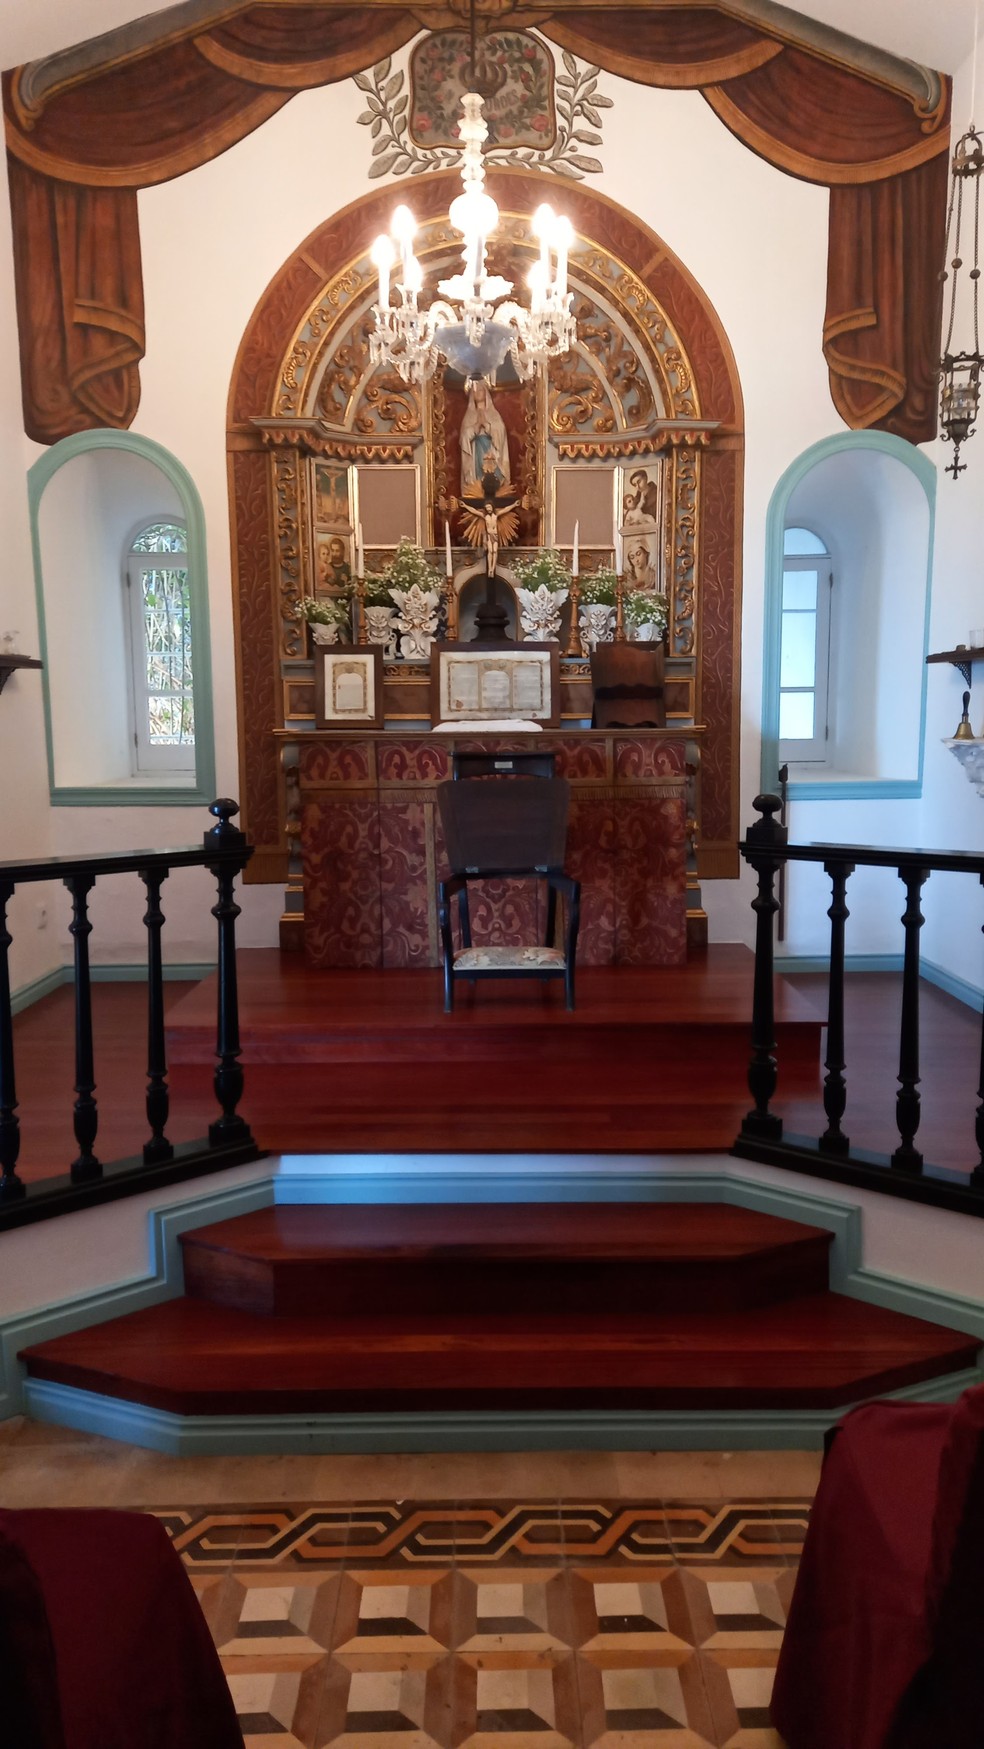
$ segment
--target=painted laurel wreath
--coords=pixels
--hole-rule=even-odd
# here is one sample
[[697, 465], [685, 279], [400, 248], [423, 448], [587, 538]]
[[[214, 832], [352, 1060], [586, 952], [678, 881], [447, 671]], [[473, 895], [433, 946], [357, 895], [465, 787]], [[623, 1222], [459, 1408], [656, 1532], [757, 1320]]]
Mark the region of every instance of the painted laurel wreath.
[[[557, 75], [555, 97], [557, 125], [555, 141], [549, 148], [490, 148], [486, 154], [486, 163], [544, 169], [571, 180], [582, 180], [586, 175], [602, 173], [601, 159], [582, 152], [582, 146], [601, 146], [602, 110], [613, 107], [613, 99], [598, 92], [598, 66], [579, 67], [573, 55], [563, 52], [564, 72]], [[421, 147], [410, 137], [408, 122], [409, 94], [404, 70], [393, 71], [389, 56], [365, 74], [355, 75], [355, 85], [366, 94], [368, 107], [358, 116], [358, 124], [369, 127], [374, 141], [368, 178], [376, 179], [388, 174], [400, 176], [456, 166], [460, 161], [460, 150], [455, 147]]]

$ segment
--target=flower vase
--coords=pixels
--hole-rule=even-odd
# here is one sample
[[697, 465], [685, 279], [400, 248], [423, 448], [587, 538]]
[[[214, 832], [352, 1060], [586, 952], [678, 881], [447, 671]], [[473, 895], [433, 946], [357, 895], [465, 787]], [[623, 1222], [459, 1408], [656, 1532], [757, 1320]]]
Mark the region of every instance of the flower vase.
[[590, 651], [601, 642], [611, 641], [612, 629], [615, 611], [613, 607], [598, 603], [591, 603], [581, 607], [580, 621], [582, 633]]
[[516, 593], [521, 609], [521, 624], [525, 639], [529, 641], [556, 641], [560, 639], [561, 610], [568, 597], [568, 590], [551, 591], [543, 583], [534, 590], [517, 588]]

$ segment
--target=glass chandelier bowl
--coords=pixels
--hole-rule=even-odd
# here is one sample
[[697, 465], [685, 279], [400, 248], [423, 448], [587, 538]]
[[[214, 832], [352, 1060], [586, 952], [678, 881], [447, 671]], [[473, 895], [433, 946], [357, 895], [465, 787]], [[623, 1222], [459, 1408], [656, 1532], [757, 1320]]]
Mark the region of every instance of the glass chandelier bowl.
[[[539, 244], [539, 258], [528, 274], [529, 306], [511, 300], [512, 282], [486, 271], [486, 247], [500, 220], [497, 205], [485, 188], [484, 143], [488, 134], [481, 95], [473, 91], [463, 96], [459, 134], [463, 144], [462, 191], [449, 206], [449, 221], [463, 238], [460, 271], [437, 284], [441, 295], [424, 310], [417, 305], [424, 274], [413, 250], [417, 222], [407, 206], [398, 206], [393, 215], [389, 236], [377, 237], [370, 255], [378, 275], [378, 299], [373, 308], [375, 327], [370, 337], [371, 362], [391, 364], [406, 382], [424, 382], [432, 376], [442, 356], [464, 376], [491, 375], [510, 354], [520, 378], [529, 378], [540, 365], [569, 351], [577, 333], [567, 286], [567, 257], [574, 234], [569, 220], [543, 204], [534, 215], [533, 230]], [[391, 278], [395, 268], [397, 301], [391, 301]]]

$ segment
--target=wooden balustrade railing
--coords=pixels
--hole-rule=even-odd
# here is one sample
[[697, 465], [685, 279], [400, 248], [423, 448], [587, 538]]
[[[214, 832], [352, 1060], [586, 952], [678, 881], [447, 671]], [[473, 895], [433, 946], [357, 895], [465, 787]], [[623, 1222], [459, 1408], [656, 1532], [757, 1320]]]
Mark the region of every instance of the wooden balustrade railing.
[[[933, 872], [959, 872], [984, 884], [984, 855], [855, 845], [789, 844], [778, 795], [759, 795], [753, 805], [760, 816], [738, 848], [759, 879], [753, 905], [756, 927], [751, 1053], [748, 1082], [754, 1104], [743, 1121], [732, 1152], [741, 1156], [984, 1216], [984, 1026], [973, 1138], [968, 1125], [968, 1174], [928, 1166], [915, 1144], [920, 1120], [919, 1061], [920, 933], [924, 920], [921, 908], [922, 889]], [[853, 1149], [843, 1125], [849, 1109], [844, 1023], [845, 931], [849, 878], [859, 866], [894, 869], [904, 886], [902, 999], [896, 1103], [897, 1142], [883, 1154]], [[815, 1139], [785, 1135], [782, 1118], [771, 1109], [779, 1078], [774, 1018], [774, 940], [778, 879], [790, 862], [821, 863], [831, 882], [827, 1041], [822, 1099], [827, 1128]]]
[[[242, 1094], [235, 946], [235, 882], [252, 855], [252, 847], [232, 822], [239, 805], [230, 799], [218, 799], [208, 809], [218, 822], [204, 834], [201, 847], [0, 863], [0, 1229], [197, 1174], [260, 1156], [247, 1123], [237, 1110]], [[71, 896], [72, 914], [69, 930], [74, 946], [75, 1090], [73, 1125], [78, 1152], [66, 1176], [26, 1185], [17, 1170], [21, 1139], [17, 1108], [9, 955], [12, 940], [7, 921], [7, 907], [18, 885], [61, 878]], [[146, 1113], [150, 1134], [136, 1159], [104, 1165], [95, 1152], [98, 1128], [91, 1000], [89, 895], [101, 875], [136, 874], [146, 889], [148, 1051]], [[169, 1110], [164, 1018], [162, 885], [173, 869], [202, 866], [215, 876], [218, 897], [211, 911], [218, 925], [218, 984], [215, 1091], [220, 1113], [203, 1141], [173, 1146], [165, 1134]]]

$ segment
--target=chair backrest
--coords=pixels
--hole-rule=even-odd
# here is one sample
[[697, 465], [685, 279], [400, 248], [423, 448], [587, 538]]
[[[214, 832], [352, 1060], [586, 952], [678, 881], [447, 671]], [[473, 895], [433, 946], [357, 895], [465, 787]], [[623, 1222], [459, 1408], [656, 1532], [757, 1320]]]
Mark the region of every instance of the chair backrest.
[[456, 749], [452, 755], [452, 778], [459, 779], [478, 777], [537, 777], [553, 778], [555, 774], [556, 753], [546, 750], [526, 750], [493, 752]]
[[621, 643], [599, 643], [591, 653], [591, 671], [594, 694], [593, 726], [600, 728], [617, 727], [665, 727], [664, 670], [664, 647], [662, 643], [627, 642]]
[[437, 787], [437, 798], [450, 868], [457, 874], [479, 870], [489, 874], [522, 873], [562, 869], [565, 855], [570, 786], [563, 778], [525, 777], [507, 781], [466, 782], [447, 780]]

